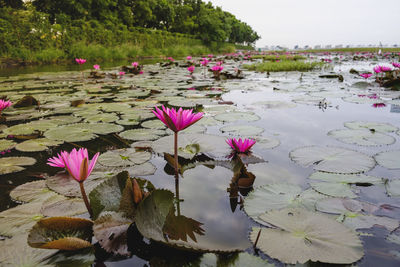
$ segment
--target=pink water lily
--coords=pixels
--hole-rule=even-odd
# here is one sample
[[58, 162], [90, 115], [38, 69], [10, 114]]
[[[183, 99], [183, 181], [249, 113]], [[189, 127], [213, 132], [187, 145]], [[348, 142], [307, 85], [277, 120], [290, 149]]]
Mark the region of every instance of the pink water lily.
[[215, 65], [217, 66], [214, 66], [210, 69], [214, 72], [221, 72], [224, 68], [224, 67], [220, 65]]
[[391, 69], [393, 68], [385, 66], [381, 66], [381, 70], [384, 72], [388, 72], [393, 70]]
[[192, 58], [191, 56], [187, 56], [186, 58], [188, 61], [193, 59]]
[[372, 106], [375, 108], [386, 107], [386, 104], [384, 103], [374, 103]]
[[[60, 154], [56, 154], [58, 155], [51, 158], [49, 158], [47, 164], [53, 167], [65, 168], [65, 164], [63, 158], [62, 159], [62, 154], [58, 153]], [[62, 151], [61, 153], [63, 153]]]
[[96, 64], [97, 65], [93, 65], [93, 67], [95, 70], [99, 70], [100, 69], [100, 65]]
[[132, 62], [132, 66], [135, 68], [137, 68], [139, 65], [139, 63], [137, 62]]
[[156, 107], [153, 112], [156, 116], [159, 119], [170, 129], [175, 132], [178, 132], [185, 129], [199, 120], [203, 117], [203, 113], [199, 112], [194, 114], [192, 109], [188, 110], [183, 110], [181, 107], [178, 111], [174, 108], [167, 108], [162, 105], [162, 110]]
[[360, 76], [366, 79], [367, 79], [373, 75], [372, 73], [363, 73], [361, 74], [360, 75]]
[[169, 62], [174, 62], [175, 60], [175, 59], [171, 57], [167, 57], [167, 60], [171, 61]]
[[125, 74], [125, 72], [121, 71], [119, 72], [119, 76], [124, 76]]
[[375, 73], [379, 73], [382, 72], [381, 66], [377, 65], [379, 66], [375, 66], [373, 69], [373, 70]]
[[12, 104], [12, 102], [8, 100], [7, 101], [2, 99], [0, 99], [0, 113], [5, 109], [11, 106]]
[[207, 66], [209, 62], [207, 58], [203, 58], [200, 62], [201, 65], [203, 66]]
[[195, 69], [195, 66], [193, 65], [191, 67], [190, 65], [187, 69], [192, 75]]
[[251, 139], [247, 139], [247, 138], [242, 140], [241, 138], [237, 139], [233, 138], [228, 138], [226, 141], [227, 144], [234, 150], [238, 153], [248, 153], [251, 148], [256, 142], [256, 140]]
[[393, 67], [398, 68], [400, 68], [400, 63], [396, 63], [394, 62], [392, 63]]
[[86, 61], [86, 59], [79, 58], [75, 58], [75, 61], [80, 65], [84, 64]]
[[88, 152], [86, 148], [81, 148], [78, 150], [74, 149], [69, 153], [63, 150], [61, 153], [61, 158], [63, 161], [67, 170], [74, 179], [80, 183], [86, 180], [93, 170], [99, 156], [99, 153], [96, 153], [90, 161], [89, 160]]

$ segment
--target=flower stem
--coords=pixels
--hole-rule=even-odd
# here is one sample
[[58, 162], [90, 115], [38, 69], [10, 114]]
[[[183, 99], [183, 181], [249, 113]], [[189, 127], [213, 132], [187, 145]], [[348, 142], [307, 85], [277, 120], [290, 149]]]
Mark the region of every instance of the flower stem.
[[88, 199], [83, 185], [83, 182], [79, 182], [81, 193], [85, 204], [91, 218], [93, 218], [93, 213]]
[[176, 177], [180, 177], [178, 175], [179, 172], [178, 167], [178, 132], [174, 132], [174, 165]]

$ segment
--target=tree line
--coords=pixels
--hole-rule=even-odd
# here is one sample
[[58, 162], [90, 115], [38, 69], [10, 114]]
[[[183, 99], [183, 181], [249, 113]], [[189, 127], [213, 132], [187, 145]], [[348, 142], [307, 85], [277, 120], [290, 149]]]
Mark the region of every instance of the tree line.
[[[215, 42], [227, 42], [239, 44], [252, 44], [261, 37], [246, 23], [239, 20], [232, 14], [223, 10], [219, 7], [214, 7], [210, 2], [206, 3], [200, 0], [34, 0], [29, 2], [37, 11], [42, 12], [48, 15], [48, 19], [51, 24], [57, 24], [65, 26], [72, 25], [78, 21], [96, 21], [105, 25], [122, 25], [128, 28], [143, 28], [159, 30], [163, 30], [174, 33], [188, 34], [200, 39], [206, 43]], [[26, 9], [26, 4], [21, 0], [0, 0], [0, 7], [10, 7], [16, 9]]]

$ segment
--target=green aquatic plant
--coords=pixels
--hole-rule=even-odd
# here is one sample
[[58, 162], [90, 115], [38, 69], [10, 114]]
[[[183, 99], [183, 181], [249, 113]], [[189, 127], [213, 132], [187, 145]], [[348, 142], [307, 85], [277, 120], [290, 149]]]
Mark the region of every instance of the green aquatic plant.
[[309, 71], [314, 69], [323, 65], [323, 63], [319, 62], [310, 62], [294, 61], [290, 61], [284, 60], [286, 61], [270, 62], [257, 63], [250, 65], [244, 65], [244, 68], [255, 71], [262, 72], [269, 72], [290, 71]]

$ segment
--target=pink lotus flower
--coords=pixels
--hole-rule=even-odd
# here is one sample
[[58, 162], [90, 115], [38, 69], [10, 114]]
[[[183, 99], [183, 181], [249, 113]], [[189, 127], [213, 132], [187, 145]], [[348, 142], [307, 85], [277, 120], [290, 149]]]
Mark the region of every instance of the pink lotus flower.
[[8, 100], [6, 101], [2, 99], [0, 99], [0, 113], [5, 109], [11, 106], [12, 104], [12, 102]]
[[100, 65], [96, 64], [97, 65], [93, 65], [93, 67], [95, 70], [99, 70], [100, 69]]
[[66, 151], [62, 151], [58, 156], [49, 159], [47, 164], [51, 166], [56, 167], [66, 168], [67, 170], [74, 179], [80, 183], [86, 180], [86, 179], [92, 172], [98, 158], [99, 154], [100, 153], [96, 153], [93, 157], [91, 161], [89, 161], [88, 152], [86, 148], [81, 148], [78, 150], [74, 149], [69, 153]]
[[363, 73], [361, 74], [360, 75], [360, 76], [366, 79], [367, 79], [373, 75], [372, 73]]
[[188, 61], [193, 59], [192, 58], [191, 56], [187, 56], [186, 58]]
[[392, 63], [393, 67], [398, 68], [400, 68], [400, 63], [396, 63], [394, 62]]
[[213, 54], [209, 54], [208, 57], [209, 58], [213, 58], [215, 56]]
[[368, 95], [368, 98], [373, 99], [378, 99], [379, 98], [377, 94], [373, 93], [375, 94]]
[[373, 70], [375, 73], [379, 73], [382, 72], [381, 66], [377, 65], [379, 66], [375, 66], [373, 69]]
[[161, 111], [157, 106], [153, 112], [157, 118], [161, 120], [167, 127], [176, 133], [186, 128], [195, 123], [203, 117], [203, 113], [199, 112], [194, 114], [192, 109], [188, 110], [184, 110], [180, 107], [178, 111], [174, 108], [167, 108], [163, 106]]
[[384, 103], [374, 103], [372, 106], [375, 108], [385, 107], [387, 105]]
[[121, 71], [120, 70], [119, 74], [121, 77], [125, 75], [125, 72]]
[[221, 72], [224, 68], [225, 67], [218, 65], [213, 66], [211, 69], [213, 72]]
[[381, 70], [384, 72], [388, 72], [393, 70], [391, 69], [393, 68], [385, 66], [381, 66]]
[[171, 61], [169, 62], [174, 62], [175, 61], [172, 57], [168, 57], [167, 60]]
[[200, 64], [203, 66], [207, 66], [209, 62], [207, 58], [203, 58], [201, 62], [200, 60]]
[[137, 68], [139, 65], [139, 63], [137, 62], [132, 62], [132, 66], [135, 68]]
[[140, 70], [139, 74], [143, 74], [145, 72], [141, 71]]
[[190, 65], [187, 69], [192, 75], [195, 69], [195, 66], [193, 65], [191, 67]]
[[53, 167], [65, 168], [65, 165], [62, 155], [63, 152], [62, 151], [60, 155], [60, 153], [53, 157], [48, 159], [48, 160], [47, 164]]
[[80, 65], [84, 64], [86, 61], [86, 59], [76, 58], [75, 57], [75, 61]]
[[234, 150], [238, 153], [248, 153], [251, 148], [256, 142], [255, 140], [251, 139], [246, 139], [242, 140], [240, 137], [238, 140], [234, 138], [228, 138], [226, 141], [227, 144]]

